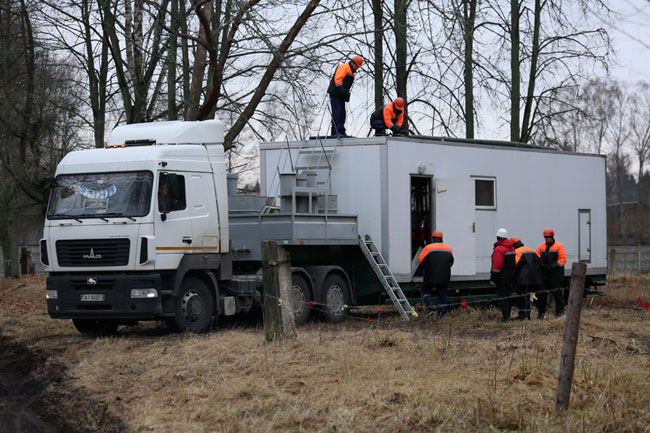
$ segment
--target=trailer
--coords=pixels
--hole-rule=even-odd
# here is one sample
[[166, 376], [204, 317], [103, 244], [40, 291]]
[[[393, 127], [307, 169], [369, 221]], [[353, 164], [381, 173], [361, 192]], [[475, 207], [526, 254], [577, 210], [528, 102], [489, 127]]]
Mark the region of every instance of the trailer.
[[198, 122], [160, 122], [120, 126], [112, 131], [106, 148], [70, 152], [57, 166], [40, 245], [42, 262], [49, 274], [46, 285], [47, 311], [52, 318], [71, 319], [81, 333], [105, 334], [114, 332], [117, 326], [147, 320], [164, 321], [172, 330], [200, 332], [210, 329], [214, 317], [250, 312], [266, 301], [262, 281], [261, 241], [274, 239], [291, 254], [291, 305], [297, 324], [316, 314], [332, 322], [342, 321], [351, 306], [392, 302], [405, 321], [415, 312], [409, 299], [419, 297], [419, 282], [414, 259], [434, 228], [442, 230], [455, 252], [452, 289], [455, 296], [489, 297], [488, 273], [492, 239], [498, 226], [505, 226], [532, 246], [545, 226], [553, 226], [566, 247], [570, 262], [578, 260], [590, 263], [590, 278], [602, 276], [606, 267], [604, 180], [604, 157], [570, 154], [505, 143], [466, 142], [418, 137], [314, 140], [292, 143], [265, 143], [261, 145], [261, 182], [264, 194], [254, 196], [236, 193], [237, 176], [226, 174], [222, 123], [217, 119]]
[[[451, 301], [492, 296], [489, 277], [495, 233], [502, 226], [533, 249], [543, 242], [542, 230], [551, 226], [567, 251], [567, 279], [574, 261], [588, 264], [587, 285], [594, 287], [603, 283], [607, 272], [605, 156], [562, 151], [510, 142], [413, 136], [409, 137], [384, 136], [338, 140], [316, 138], [298, 142], [264, 143], [260, 145], [262, 194], [278, 197], [280, 173], [304, 171], [311, 174], [317, 184], [327, 186], [327, 193], [337, 197], [334, 211], [357, 215], [360, 234], [372, 237], [404, 291], [417, 297], [421, 277], [416, 274], [418, 254], [434, 230], [442, 230], [446, 242], [453, 247], [455, 261], [452, 268]], [[357, 285], [357, 294], [361, 301], [375, 301], [375, 295], [384, 295], [371, 281]]]

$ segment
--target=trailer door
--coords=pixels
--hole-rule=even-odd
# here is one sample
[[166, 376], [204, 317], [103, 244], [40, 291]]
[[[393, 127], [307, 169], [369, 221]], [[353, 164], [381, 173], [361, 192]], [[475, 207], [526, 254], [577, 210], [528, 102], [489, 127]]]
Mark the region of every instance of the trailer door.
[[579, 262], [590, 263], [591, 261], [591, 209], [579, 209], [579, 231], [578, 229], [579, 237], [578, 241], [579, 249]]
[[444, 242], [452, 247], [454, 256], [454, 264], [452, 268], [452, 275], [476, 275], [475, 208], [474, 179], [436, 179], [435, 202], [435, 229], [443, 232]]

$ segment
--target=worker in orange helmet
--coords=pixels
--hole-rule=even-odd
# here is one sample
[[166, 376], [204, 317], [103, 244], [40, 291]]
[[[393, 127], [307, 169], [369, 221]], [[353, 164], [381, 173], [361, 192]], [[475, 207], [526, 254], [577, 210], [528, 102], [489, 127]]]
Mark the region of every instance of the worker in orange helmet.
[[363, 58], [358, 55], [354, 55], [349, 61], [342, 64], [337, 67], [329, 85], [327, 92], [330, 96], [332, 120], [331, 135], [343, 138], [348, 137], [346, 133], [345, 126], [346, 113], [345, 108], [345, 103], [350, 101], [350, 90], [353, 83], [356, 71], [363, 65]]
[[535, 250], [525, 246], [518, 237], [514, 236], [510, 239], [515, 249], [515, 267], [514, 284], [516, 292], [520, 295], [517, 299], [517, 305], [519, 310], [517, 320], [530, 320], [530, 294], [538, 291], [542, 283], [541, 261]]
[[418, 259], [420, 265], [424, 271], [423, 283], [422, 288], [423, 300], [428, 308], [433, 312], [436, 306], [432, 298], [432, 290], [435, 286], [438, 303], [437, 313], [438, 319], [442, 319], [446, 313], [446, 308], [451, 269], [454, 262], [453, 251], [451, 247], [443, 242], [443, 235], [441, 231], [437, 230], [432, 233], [432, 243], [428, 244], [421, 252]]
[[385, 135], [385, 130], [390, 129], [394, 135], [402, 133], [405, 131], [404, 124], [404, 107], [405, 103], [403, 98], [397, 97], [395, 100], [374, 111], [370, 118], [370, 124], [371, 128], [375, 129], [375, 135], [378, 136]]
[[544, 241], [537, 248], [536, 252], [540, 256], [542, 264], [543, 286], [543, 291], [538, 294], [537, 309], [538, 307], [538, 318], [543, 319], [545, 314], [549, 292], [551, 293], [555, 301], [555, 314], [557, 318], [562, 315], [564, 311], [564, 297], [563, 293], [564, 275], [564, 267], [566, 263], [566, 256], [565, 247], [554, 238], [555, 234], [553, 229], [548, 228], [543, 231]]

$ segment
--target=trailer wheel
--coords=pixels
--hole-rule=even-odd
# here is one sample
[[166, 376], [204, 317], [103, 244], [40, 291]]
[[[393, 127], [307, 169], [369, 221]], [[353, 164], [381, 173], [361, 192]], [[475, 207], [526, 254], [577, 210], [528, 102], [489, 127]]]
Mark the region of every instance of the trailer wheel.
[[293, 273], [292, 276], [291, 297], [294, 320], [296, 325], [302, 325], [308, 320], [311, 310], [309, 303], [312, 299], [311, 294], [310, 287], [306, 278], [302, 275], [297, 273]]
[[350, 297], [348, 285], [344, 278], [337, 274], [330, 274], [325, 280], [322, 291], [323, 295], [324, 310], [322, 314], [326, 320], [334, 323], [338, 323], [344, 320], [348, 310], [348, 306], [350, 302]]
[[82, 334], [92, 336], [105, 336], [114, 335], [117, 330], [118, 324], [115, 322], [107, 320], [85, 319], [71, 319], [76, 329]]
[[172, 320], [167, 321], [167, 325], [171, 330], [179, 332], [186, 332], [201, 333], [207, 331], [210, 327], [214, 311], [214, 305], [211, 292], [205, 283], [199, 278], [191, 277], [184, 280], [175, 303], [175, 314]]

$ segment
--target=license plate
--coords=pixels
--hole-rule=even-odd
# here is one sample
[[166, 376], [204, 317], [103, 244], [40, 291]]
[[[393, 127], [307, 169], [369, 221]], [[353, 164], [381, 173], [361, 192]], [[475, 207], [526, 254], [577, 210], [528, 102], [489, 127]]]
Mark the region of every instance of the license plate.
[[84, 302], [100, 302], [105, 300], [105, 295], [103, 294], [81, 294], [81, 301]]

